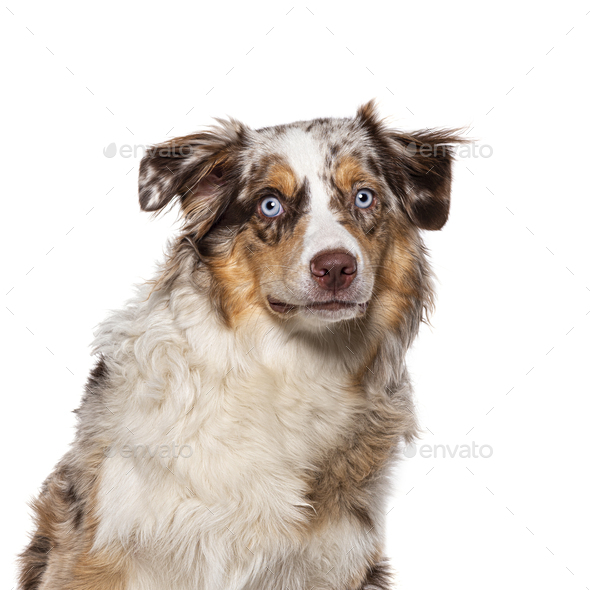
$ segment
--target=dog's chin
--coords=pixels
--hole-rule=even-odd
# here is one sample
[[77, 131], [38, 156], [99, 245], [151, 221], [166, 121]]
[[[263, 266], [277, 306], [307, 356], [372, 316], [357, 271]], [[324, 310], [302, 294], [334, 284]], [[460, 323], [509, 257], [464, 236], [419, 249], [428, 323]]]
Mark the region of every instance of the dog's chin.
[[281, 301], [269, 296], [267, 302], [270, 309], [277, 314], [287, 317], [297, 316], [299, 318], [307, 320], [313, 323], [327, 323], [336, 322], [361, 316], [365, 313], [369, 302], [358, 302], [335, 299], [327, 301], [314, 301], [304, 304], [293, 304]]

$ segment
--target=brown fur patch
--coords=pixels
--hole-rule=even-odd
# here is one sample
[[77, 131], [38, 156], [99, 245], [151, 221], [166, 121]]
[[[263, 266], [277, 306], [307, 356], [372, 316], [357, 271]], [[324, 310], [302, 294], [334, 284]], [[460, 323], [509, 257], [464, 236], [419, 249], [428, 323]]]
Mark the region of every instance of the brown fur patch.
[[350, 195], [355, 187], [361, 188], [361, 186], [371, 187], [380, 184], [378, 180], [363, 166], [359, 160], [351, 156], [346, 156], [338, 162], [334, 175], [334, 179], [336, 184], [341, 191]]
[[378, 478], [384, 475], [384, 469], [392, 457], [398, 442], [403, 435], [402, 429], [406, 421], [401, 411], [391, 404], [379, 403], [357, 416], [354, 425], [338, 445], [326, 452], [323, 459], [309, 475], [308, 482], [309, 489], [308, 498], [317, 516], [313, 523], [314, 527], [322, 527], [352, 515], [365, 527], [365, 533], [375, 526], [371, 517], [374, 499], [371, 485]]
[[97, 481], [92, 474], [96, 472], [101, 457], [97, 455], [88, 461], [87, 470], [79, 472], [67, 463], [60, 465], [46, 482], [43, 492], [33, 504], [37, 529], [30, 544], [20, 557], [21, 573], [20, 578], [21, 590], [36, 590], [42, 586], [46, 590], [126, 590], [126, 558], [121, 550], [107, 550], [93, 551], [92, 547], [98, 522], [94, 512]]
[[366, 574], [366, 575], [358, 590], [388, 590], [391, 586], [393, 577], [390, 569], [386, 561], [380, 561], [370, 567]]
[[228, 258], [214, 258], [209, 262], [208, 267], [212, 277], [210, 292], [211, 297], [220, 316], [228, 327], [233, 327], [240, 322], [240, 318], [259, 301], [257, 274], [251, 269], [252, 257], [247, 255], [249, 251], [245, 244], [247, 239], [245, 234], [240, 234], [236, 239], [236, 244]]
[[[331, 182], [334, 191], [331, 198], [332, 209], [340, 212], [340, 220], [346, 228], [360, 243], [363, 251], [368, 254], [371, 264], [375, 264], [387, 248], [391, 238], [386, 221], [389, 215], [388, 190], [382, 179], [376, 176], [370, 171], [369, 167], [358, 158], [353, 156], [347, 156], [339, 160], [335, 168]], [[355, 193], [362, 188], [369, 188], [374, 194], [374, 200], [372, 205], [365, 209], [354, 206]]]
[[[264, 244], [256, 243], [252, 245], [253, 254], [250, 258], [251, 267], [256, 275], [259, 288], [261, 305], [270, 311], [266, 295], [279, 299], [292, 300], [292, 291], [283, 286], [288, 280], [291, 269], [295, 268], [300, 256], [307, 227], [307, 219], [301, 219], [293, 229], [290, 235], [285, 237], [271, 248]], [[290, 312], [275, 316], [282, 320], [290, 319]]]
[[378, 268], [375, 292], [376, 301], [373, 309], [389, 329], [402, 333], [403, 324], [411, 318], [412, 312], [417, 312], [420, 319], [425, 293], [424, 268], [422, 268], [420, 246], [412, 239], [411, 230], [398, 223], [394, 223], [390, 225], [394, 237], [381, 260]]
[[[29, 545], [19, 557], [21, 590], [37, 590], [43, 584], [44, 590], [124, 590], [124, 583], [115, 583], [116, 575], [112, 573], [120, 570], [108, 553], [93, 553], [91, 549], [97, 524], [94, 514], [94, 499], [98, 484], [98, 472], [104, 457], [99, 449], [94, 447], [87, 456], [76, 456], [66, 455], [46, 481], [38, 498], [32, 502], [36, 530]], [[106, 360], [102, 355], [89, 375], [82, 405], [90, 403], [95, 396], [100, 396], [107, 385], [108, 375]]]
[[47, 566], [49, 552], [53, 549], [50, 539], [43, 535], [43, 530], [40, 526], [37, 531], [33, 536], [29, 545], [25, 551], [20, 557], [21, 561], [21, 571], [19, 581], [22, 590], [36, 590], [40, 585]]
[[273, 163], [273, 164], [265, 179], [267, 186], [275, 189], [285, 196], [292, 196], [295, 192], [297, 188], [297, 180], [291, 168], [285, 163], [281, 161]]

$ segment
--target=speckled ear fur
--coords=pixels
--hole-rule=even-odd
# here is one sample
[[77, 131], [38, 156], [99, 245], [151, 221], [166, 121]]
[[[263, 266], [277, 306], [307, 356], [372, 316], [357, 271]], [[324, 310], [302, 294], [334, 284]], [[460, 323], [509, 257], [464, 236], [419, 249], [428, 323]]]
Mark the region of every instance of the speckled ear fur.
[[408, 133], [386, 128], [382, 120], [378, 117], [374, 100], [359, 107], [357, 114], [359, 121], [369, 129], [379, 144], [383, 167], [387, 169], [387, 160], [391, 169], [389, 176], [392, 189], [399, 186], [402, 179], [405, 190], [400, 196], [409, 217], [415, 225], [422, 229], [431, 230], [440, 230], [445, 224], [449, 214], [454, 146], [465, 142], [458, 129], [429, 129]]
[[179, 199], [184, 215], [192, 226], [194, 239], [198, 239], [203, 236], [227, 206], [229, 194], [226, 188], [231, 180], [234, 155], [239, 146], [243, 143], [248, 127], [233, 119], [219, 120], [219, 124], [206, 131], [182, 137], [151, 147], [141, 161], [139, 173], [139, 200], [141, 208], [145, 211], [160, 212], [175, 198]]

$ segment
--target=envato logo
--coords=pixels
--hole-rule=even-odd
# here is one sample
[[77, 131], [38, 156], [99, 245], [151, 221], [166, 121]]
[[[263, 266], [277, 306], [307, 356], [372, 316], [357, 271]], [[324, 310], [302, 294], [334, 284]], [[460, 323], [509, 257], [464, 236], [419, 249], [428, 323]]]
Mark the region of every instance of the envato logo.
[[487, 144], [479, 144], [472, 142], [455, 146], [451, 144], [418, 144], [411, 142], [404, 148], [404, 152], [410, 156], [420, 155], [426, 157], [438, 157], [442, 158], [452, 153], [457, 158], [490, 158], [493, 154], [493, 147]]
[[454, 446], [438, 444], [434, 445], [425, 444], [423, 445], [410, 444], [404, 449], [403, 454], [408, 458], [412, 458], [416, 456], [427, 459], [435, 458], [451, 459], [455, 458], [476, 459], [489, 459], [493, 454], [493, 449], [489, 444], [477, 445], [474, 441], [470, 444], [454, 445]]
[[[411, 142], [404, 148], [404, 152], [410, 156], [438, 157], [442, 158], [451, 153], [457, 158], [490, 158], [493, 154], [493, 148], [488, 144], [479, 144], [472, 142], [455, 146], [451, 144], [418, 144]], [[107, 158], [121, 157], [126, 158], [142, 158], [148, 150], [154, 155], [156, 154], [162, 157], [183, 157], [188, 156], [193, 152], [190, 145], [150, 147], [142, 144], [123, 144], [119, 146], [113, 141], [103, 149], [103, 155]]]
[[107, 158], [113, 158], [117, 156], [124, 158], [142, 158], [148, 151], [152, 155], [158, 155], [162, 157], [187, 157], [193, 153], [191, 146], [187, 144], [183, 145], [178, 145], [148, 146], [141, 144], [123, 144], [118, 146], [114, 141], [103, 149], [103, 155]]
[[144, 457], [153, 458], [188, 458], [193, 455], [194, 450], [191, 445], [186, 444], [180, 445], [173, 441], [172, 445], [153, 445], [153, 446], [141, 444], [127, 444], [122, 446], [114, 445], [109, 446], [104, 450], [104, 454], [108, 459], [118, 455], [124, 458], [140, 458]]

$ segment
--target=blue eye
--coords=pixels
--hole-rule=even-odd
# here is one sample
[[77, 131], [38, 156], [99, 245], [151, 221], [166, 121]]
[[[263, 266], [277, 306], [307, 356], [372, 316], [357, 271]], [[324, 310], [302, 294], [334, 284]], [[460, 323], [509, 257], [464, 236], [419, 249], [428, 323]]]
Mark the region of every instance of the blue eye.
[[266, 197], [261, 201], [259, 205], [260, 211], [264, 216], [271, 218], [275, 217], [279, 215], [283, 212], [283, 208], [278, 198], [274, 197]]
[[355, 199], [355, 206], [362, 208], [366, 208], [370, 207], [373, 202], [374, 198], [374, 194], [371, 190], [367, 189], [362, 189], [357, 192]]

